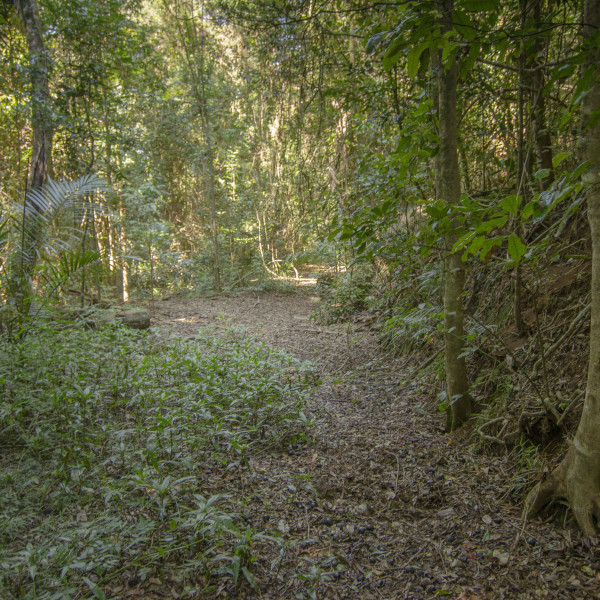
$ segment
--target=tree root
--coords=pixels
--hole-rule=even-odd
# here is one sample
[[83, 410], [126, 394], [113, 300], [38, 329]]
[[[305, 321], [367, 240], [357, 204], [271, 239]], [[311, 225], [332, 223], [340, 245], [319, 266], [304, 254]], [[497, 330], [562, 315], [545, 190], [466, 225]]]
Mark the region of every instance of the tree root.
[[584, 535], [589, 536], [597, 535], [600, 524], [600, 482], [596, 469], [592, 468], [586, 459], [572, 446], [563, 461], [544, 479], [533, 488], [526, 498], [523, 513], [526, 518], [535, 516], [548, 506], [560, 499], [566, 500], [576, 520]]

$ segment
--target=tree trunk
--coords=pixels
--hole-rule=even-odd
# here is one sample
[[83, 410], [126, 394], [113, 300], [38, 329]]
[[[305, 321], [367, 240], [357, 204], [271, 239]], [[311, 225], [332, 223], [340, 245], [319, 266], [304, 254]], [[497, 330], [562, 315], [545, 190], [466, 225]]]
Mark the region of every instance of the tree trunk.
[[[24, 27], [29, 56], [32, 142], [32, 151], [27, 180], [27, 189], [40, 188], [47, 180], [52, 147], [51, 102], [48, 79], [50, 66], [41, 31], [37, 4], [37, 0], [15, 0], [14, 4]], [[44, 210], [29, 194], [25, 194], [23, 212], [20, 255], [15, 265], [14, 296], [20, 315], [29, 315], [33, 294], [33, 277], [42, 236], [42, 220], [30, 217], [29, 207], [38, 212]]]
[[31, 90], [32, 155], [30, 164], [28, 180], [28, 188], [40, 187], [46, 180], [49, 172], [51, 160], [53, 133], [51, 118], [51, 100], [49, 88], [49, 79], [50, 63], [44, 43], [40, 24], [37, 0], [21, 0], [15, 3], [19, 11], [25, 30], [29, 54]]
[[533, 516], [554, 500], [559, 498], [567, 501], [584, 535], [596, 535], [600, 521], [600, 123], [596, 114], [600, 109], [600, 50], [593, 40], [600, 26], [600, 0], [585, 0], [583, 35], [588, 47], [585, 68], [594, 72], [594, 78], [582, 106], [582, 140], [583, 158], [591, 163], [584, 179], [587, 188], [588, 216], [591, 230], [592, 248], [592, 284], [590, 350], [586, 394], [581, 419], [573, 442], [565, 458], [547, 479], [537, 484], [527, 497], [524, 510], [526, 515]]
[[[465, 273], [461, 255], [451, 251], [457, 238], [456, 233], [457, 227], [451, 223], [446, 239], [445, 277], [444, 282], [444, 306], [445, 320], [444, 331], [446, 388], [449, 406], [447, 412], [447, 431], [454, 431], [470, 418], [472, 407], [472, 402], [470, 397], [465, 357], [461, 356], [465, 345], [464, 338], [464, 315], [462, 301], [462, 295], [464, 291]], [[439, 117], [439, 159], [437, 163], [439, 171], [436, 181], [439, 186], [439, 197], [449, 205], [457, 205], [460, 200], [460, 175], [458, 157], [457, 92], [458, 67], [456, 61], [451, 59], [453, 64], [438, 66]], [[443, 31], [451, 31], [454, 0], [444, 0], [440, 4]]]
[[121, 263], [121, 281], [122, 301], [125, 303], [129, 302], [130, 297], [129, 292], [129, 280], [128, 265], [126, 260], [127, 248], [127, 238], [125, 228], [125, 208], [121, 200], [119, 206], [120, 225], [119, 236], [119, 240]]
[[527, 80], [530, 97], [530, 110], [532, 131], [534, 139], [537, 158], [537, 167], [549, 173], [541, 179], [541, 185], [544, 190], [550, 187], [554, 180], [552, 141], [547, 121], [544, 90], [545, 84], [545, 74], [541, 58], [546, 42], [544, 38], [536, 33], [542, 29], [541, 9], [542, 5], [542, 0], [525, 0], [523, 8], [525, 20], [533, 19], [536, 34], [534, 38], [532, 51], [526, 53]]

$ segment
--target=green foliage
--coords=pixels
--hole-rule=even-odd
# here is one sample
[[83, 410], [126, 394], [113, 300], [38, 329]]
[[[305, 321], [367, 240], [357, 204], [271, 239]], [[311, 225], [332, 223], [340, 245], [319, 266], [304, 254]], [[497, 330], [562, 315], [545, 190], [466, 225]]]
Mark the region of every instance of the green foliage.
[[114, 326], [89, 331], [74, 327], [58, 330], [41, 326], [17, 344], [0, 339], [0, 446], [2, 482], [0, 489], [0, 595], [4, 598], [68, 598], [89, 591], [97, 598], [108, 597], [111, 584], [124, 570], [144, 580], [160, 565], [169, 568], [190, 593], [204, 589], [212, 576], [225, 575], [238, 582], [243, 578], [254, 588], [252, 544], [259, 540], [278, 542], [240, 524], [238, 498], [209, 491], [230, 469], [243, 468], [252, 452], [277, 447], [303, 434], [311, 423], [303, 411], [304, 399], [315, 379], [309, 368], [286, 355], [254, 342], [241, 332], [231, 331], [221, 340], [202, 332], [194, 341], [166, 340], [151, 332], [140, 333]]
[[98, 207], [88, 198], [95, 193], [107, 189], [105, 183], [95, 175], [89, 175], [72, 182], [64, 181], [58, 182], [50, 180], [41, 188], [28, 191], [22, 204], [13, 203], [9, 214], [0, 225], [0, 248], [5, 256], [0, 264], [0, 299], [4, 307], [11, 306], [17, 319], [1, 319], [0, 323], [5, 330], [22, 330], [25, 320], [32, 316], [60, 290], [70, 283], [81, 282], [86, 278], [98, 280], [103, 276], [99, 252], [85, 248], [86, 232]]
[[317, 283], [317, 290], [323, 301], [317, 312], [315, 317], [325, 323], [329, 324], [344, 320], [361, 311], [367, 309], [372, 298], [373, 288], [373, 272], [369, 265], [363, 264], [357, 264], [349, 270], [341, 273], [325, 273], [320, 276]]
[[[506, 247], [510, 264], [518, 264], [524, 259], [528, 259], [535, 264], [547, 251], [549, 246], [555, 243], [571, 219], [581, 207], [583, 201], [581, 175], [585, 172], [587, 165], [581, 164], [571, 172], [566, 172], [556, 179], [549, 189], [537, 193], [526, 205], [522, 206], [523, 198], [517, 193], [492, 200], [486, 199], [476, 202], [463, 195], [461, 206], [451, 208], [468, 216], [466, 230], [453, 247], [453, 252], [463, 252], [463, 261], [473, 254], [486, 263], [495, 247]], [[526, 225], [546, 225], [546, 234], [533, 245], [527, 245], [517, 231], [522, 230]], [[567, 157], [567, 153], [555, 156], [554, 163], [557, 168]]]

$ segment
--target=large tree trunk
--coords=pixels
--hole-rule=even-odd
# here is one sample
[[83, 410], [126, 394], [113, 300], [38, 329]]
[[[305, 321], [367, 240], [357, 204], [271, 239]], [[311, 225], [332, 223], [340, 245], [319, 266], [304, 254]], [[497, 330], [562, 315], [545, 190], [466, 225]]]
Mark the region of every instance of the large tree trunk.
[[52, 148], [53, 130], [51, 116], [51, 100], [49, 88], [49, 81], [50, 61], [44, 43], [40, 24], [37, 0], [15, 0], [15, 4], [19, 12], [25, 31], [29, 53], [31, 92], [32, 154], [28, 179], [28, 187], [32, 188], [39, 187], [45, 182], [50, 168]]
[[[32, 142], [32, 152], [27, 180], [27, 189], [40, 188], [47, 180], [51, 156], [53, 131], [51, 121], [51, 100], [49, 88], [50, 61], [44, 44], [36, 0], [14, 0], [13, 3], [22, 22], [27, 43], [29, 56]], [[41, 213], [42, 207], [27, 193], [24, 200], [21, 247], [20, 255], [14, 267], [15, 279], [13, 283], [15, 300], [21, 315], [27, 315], [30, 311], [33, 294], [33, 276], [37, 260], [37, 254], [42, 236], [42, 220], [34, 217], [30, 209]]]
[[592, 241], [592, 285], [590, 347], [586, 394], [583, 411], [574, 441], [562, 463], [530, 492], [525, 503], [525, 515], [533, 516], [554, 500], [560, 498], [568, 502], [582, 531], [587, 535], [596, 535], [600, 522], [600, 124], [596, 112], [600, 110], [600, 50], [591, 38], [597, 33], [600, 26], [600, 0], [587, 0], [585, 4], [583, 36], [588, 43], [588, 51], [585, 68], [594, 71], [594, 80], [582, 106], [582, 146], [584, 158], [590, 162], [590, 167], [583, 178], [587, 188], [588, 212]]
[[[444, 304], [445, 322], [444, 331], [446, 388], [449, 406], [447, 412], [447, 430], [452, 431], [461, 426], [471, 416], [472, 404], [469, 389], [465, 358], [462, 354], [464, 349], [464, 318], [462, 295], [464, 291], [465, 273], [460, 254], [451, 251], [456, 239], [456, 227], [451, 224], [446, 239], [446, 250], [444, 286]], [[457, 205], [460, 199], [460, 176], [458, 156], [457, 95], [458, 68], [455, 59], [451, 65], [438, 65], [439, 116], [439, 158], [437, 162], [438, 173], [435, 181], [439, 186], [439, 197], [450, 205]], [[448, 31], [452, 28], [453, 0], [445, 0], [440, 3], [443, 31]]]

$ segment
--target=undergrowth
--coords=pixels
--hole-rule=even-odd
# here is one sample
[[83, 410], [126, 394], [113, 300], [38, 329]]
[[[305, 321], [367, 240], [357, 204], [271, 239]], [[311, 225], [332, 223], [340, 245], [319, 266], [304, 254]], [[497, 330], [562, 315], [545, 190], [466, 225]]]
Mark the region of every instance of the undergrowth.
[[361, 264], [347, 271], [339, 273], [326, 272], [319, 276], [317, 284], [317, 291], [323, 301], [314, 316], [317, 320], [326, 324], [331, 324], [348, 319], [356, 313], [369, 308], [373, 301], [373, 290], [372, 273], [368, 265]]
[[247, 465], [251, 454], [303, 438], [310, 423], [303, 411], [303, 402], [314, 379], [309, 368], [285, 354], [258, 344], [233, 330], [221, 340], [203, 333], [191, 341], [161, 339], [156, 333], [130, 331], [115, 325], [97, 330], [40, 328], [18, 343], [2, 341], [0, 355], [0, 597], [41, 599], [108, 598], [158, 573], [169, 573], [169, 584], [188, 594], [210, 593], [215, 576], [224, 576], [257, 587], [252, 572], [253, 544], [280, 542], [248, 527], [240, 516], [241, 508], [235, 493], [215, 493], [214, 478]]

